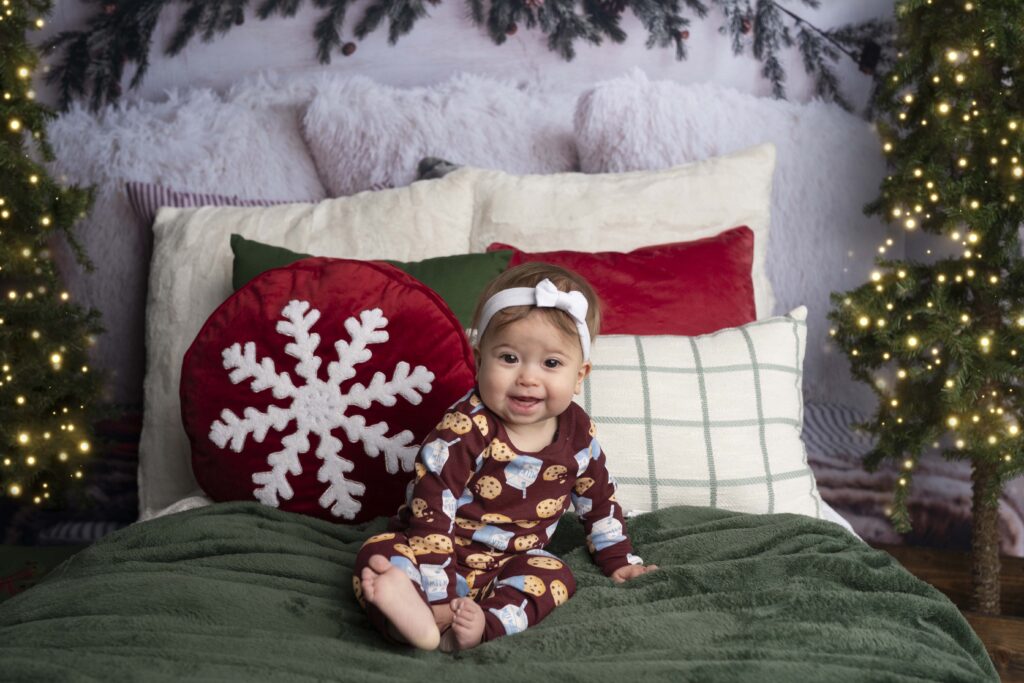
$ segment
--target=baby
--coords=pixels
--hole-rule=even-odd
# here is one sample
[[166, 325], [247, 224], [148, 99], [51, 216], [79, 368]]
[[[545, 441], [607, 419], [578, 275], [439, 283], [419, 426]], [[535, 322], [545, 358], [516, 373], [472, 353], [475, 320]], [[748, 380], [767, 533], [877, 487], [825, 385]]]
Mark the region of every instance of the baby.
[[657, 568], [634, 555], [592, 419], [573, 400], [591, 369], [590, 348], [600, 322], [597, 297], [587, 282], [574, 273], [548, 264], [528, 263], [503, 272], [484, 290], [474, 316], [477, 386], [450, 409], [422, 446], [407, 501], [391, 521], [389, 531], [369, 538], [358, 553], [353, 580], [356, 595], [374, 624], [389, 638], [423, 649], [462, 650], [536, 624], [575, 593], [576, 582], [566, 564], [544, 549], [571, 501], [586, 528], [588, 549], [604, 573], [620, 583]]

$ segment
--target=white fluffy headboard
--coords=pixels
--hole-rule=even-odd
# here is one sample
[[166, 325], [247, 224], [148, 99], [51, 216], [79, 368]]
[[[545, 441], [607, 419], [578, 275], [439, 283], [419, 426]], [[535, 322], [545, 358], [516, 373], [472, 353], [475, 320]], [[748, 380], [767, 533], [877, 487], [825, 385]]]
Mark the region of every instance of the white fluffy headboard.
[[150, 234], [132, 213], [123, 190], [125, 180], [160, 182], [176, 189], [268, 199], [312, 200], [413, 181], [419, 158], [438, 155], [457, 163], [521, 173], [598, 172], [657, 168], [716, 156], [764, 142], [774, 142], [778, 152], [767, 263], [779, 313], [804, 303], [810, 308], [806, 392], [810, 399], [864, 403], [867, 393], [850, 380], [842, 354], [828, 351], [828, 294], [864, 281], [884, 228], [861, 214], [861, 206], [874, 197], [885, 167], [869, 124], [833, 105], [814, 103], [803, 105], [745, 95], [723, 87], [650, 81], [639, 72], [614, 80], [573, 86], [541, 81], [518, 83], [462, 74], [436, 86], [403, 89], [317, 71], [304, 76], [269, 73], [243, 82], [221, 95], [205, 89], [170, 92], [167, 101], [115, 108], [95, 115], [76, 107], [53, 122], [50, 133], [57, 157], [53, 170], [71, 182], [97, 185], [97, 203], [79, 233], [98, 273], [84, 276], [66, 257], [62, 261], [77, 299], [100, 309], [108, 332], [99, 345], [97, 363], [113, 373], [113, 399], [139, 404], [144, 367], [143, 328]]

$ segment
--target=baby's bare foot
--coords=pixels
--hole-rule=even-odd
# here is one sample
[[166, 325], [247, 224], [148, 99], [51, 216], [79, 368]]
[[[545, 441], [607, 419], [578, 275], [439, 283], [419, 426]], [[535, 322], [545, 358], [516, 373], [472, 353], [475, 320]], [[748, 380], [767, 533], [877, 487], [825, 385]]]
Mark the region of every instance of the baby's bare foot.
[[393, 627], [392, 633], [415, 647], [426, 650], [432, 650], [438, 647], [440, 636], [431, 608], [424, 602], [407, 575], [400, 569], [391, 564], [382, 554], [369, 557], [368, 566], [361, 572], [361, 583], [364, 596], [367, 602], [375, 605], [384, 615]]
[[468, 598], [456, 598], [451, 604], [454, 618], [451, 630], [455, 641], [455, 648], [459, 650], [469, 649], [480, 644], [483, 636], [485, 625], [485, 616], [481, 607], [475, 602]]

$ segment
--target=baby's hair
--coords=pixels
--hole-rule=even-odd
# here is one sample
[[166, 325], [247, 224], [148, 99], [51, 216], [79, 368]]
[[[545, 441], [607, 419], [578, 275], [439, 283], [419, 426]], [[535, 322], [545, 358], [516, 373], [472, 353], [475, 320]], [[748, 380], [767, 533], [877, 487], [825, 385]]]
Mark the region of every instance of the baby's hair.
[[481, 294], [474, 312], [472, 328], [477, 331], [476, 344], [478, 349], [486, 332], [493, 331], [526, 317], [532, 310], [537, 310], [566, 334], [578, 339], [579, 333], [573, 320], [566, 312], [553, 308], [538, 308], [534, 306], [514, 306], [502, 309], [492, 317], [486, 330], [479, 330], [478, 326], [485, 303], [498, 292], [515, 287], [533, 287], [546, 278], [562, 291], [580, 291], [589, 303], [586, 321], [591, 339], [595, 340], [599, 333], [601, 315], [599, 298], [590, 285], [582, 276], [570, 270], [554, 265], [541, 262], [527, 262], [511, 268], [503, 272], [490, 282]]

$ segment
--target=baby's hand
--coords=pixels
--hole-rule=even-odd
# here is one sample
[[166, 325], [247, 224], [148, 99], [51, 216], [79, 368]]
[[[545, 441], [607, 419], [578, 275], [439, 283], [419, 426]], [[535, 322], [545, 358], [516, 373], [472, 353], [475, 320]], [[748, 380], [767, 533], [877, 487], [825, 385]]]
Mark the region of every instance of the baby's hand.
[[634, 578], [641, 575], [658, 569], [657, 565], [626, 565], [614, 571], [610, 578], [616, 583], [623, 583]]

